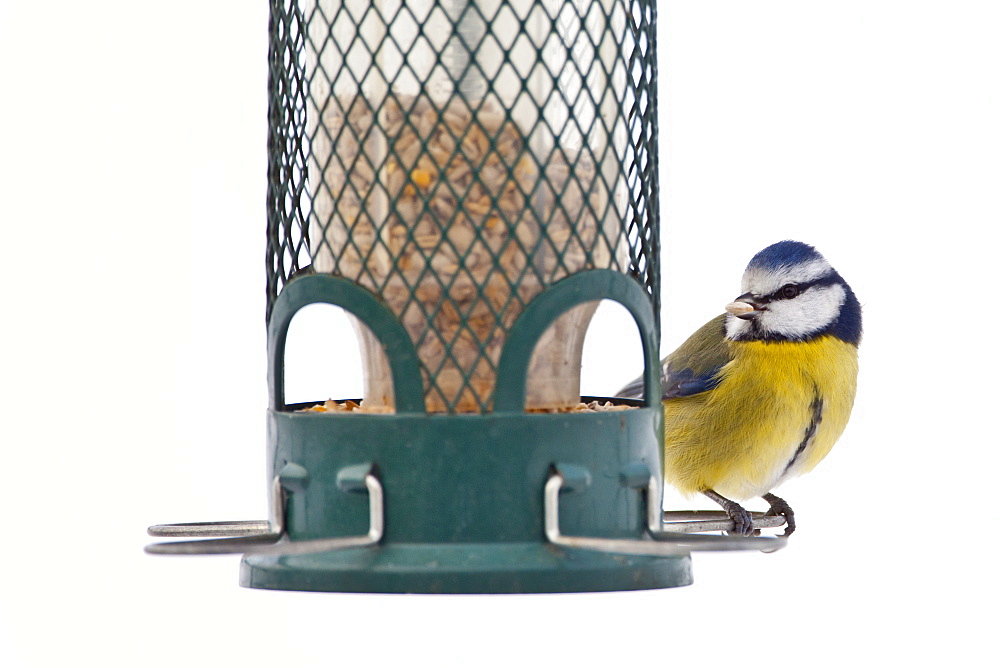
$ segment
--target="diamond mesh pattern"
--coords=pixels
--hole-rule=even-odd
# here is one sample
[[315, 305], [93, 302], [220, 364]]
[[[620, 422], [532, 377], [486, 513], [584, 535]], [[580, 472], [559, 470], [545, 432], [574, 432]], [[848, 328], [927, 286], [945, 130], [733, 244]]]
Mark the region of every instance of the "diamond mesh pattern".
[[489, 410], [496, 369], [506, 332], [526, 304], [548, 285], [576, 272], [602, 267], [631, 275], [646, 289], [658, 314], [655, 8], [650, 0], [402, 0], [271, 0], [268, 238], [268, 310], [284, 284], [305, 268], [344, 276], [380, 294], [412, 336], [421, 360], [428, 409], [452, 412]]

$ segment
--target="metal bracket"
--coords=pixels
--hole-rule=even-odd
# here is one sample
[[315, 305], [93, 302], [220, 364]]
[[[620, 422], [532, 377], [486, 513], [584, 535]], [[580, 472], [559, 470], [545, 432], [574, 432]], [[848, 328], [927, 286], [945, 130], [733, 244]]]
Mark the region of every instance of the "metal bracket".
[[[644, 488], [647, 522], [646, 531], [649, 539], [618, 539], [562, 535], [559, 525], [559, 496], [567, 481], [556, 466], [547, 481], [544, 490], [545, 537], [552, 543], [561, 546], [603, 552], [647, 556], [664, 556], [683, 555], [697, 551], [759, 550], [763, 552], [773, 552], [785, 546], [788, 540], [783, 537], [742, 537], [707, 535], [694, 535], [681, 531], [664, 529], [662, 511], [654, 501], [661, 499], [657, 477], [651, 475], [648, 483]], [[730, 519], [726, 528], [725, 522], [716, 522], [721, 530], [734, 528]], [[753, 526], [757, 527], [756, 517]]]
[[369, 497], [369, 532], [363, 535], [292, 541], [285, 534], [286, 492], [282, 482], [282, 475], [275, 476], [272, 485], [272, 521], [209, 522], [150, 526], [147, 532], [152, 536], [202, 538], [198, 540], [166, 542], [147, 545], [145, 551], [151, 554], [174, 555], [213, 554], [261, 554], [279, 556], [308, 554], [343, 549], [372, 546], [380, 542], [384, 532], [384, 497], [382, 485], [370, 468], [362, 478]]

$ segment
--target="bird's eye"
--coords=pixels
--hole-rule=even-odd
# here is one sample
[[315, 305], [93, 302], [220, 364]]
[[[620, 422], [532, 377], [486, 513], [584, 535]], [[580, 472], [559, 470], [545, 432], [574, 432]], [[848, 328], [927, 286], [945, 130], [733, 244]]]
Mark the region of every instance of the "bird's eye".
[[780, 289], [780, 294], [782, 298], [787, 299], [791, 299], [799, 295], [800, 291], [798, 286], [793, 284], [789, 284], [784, 286]]

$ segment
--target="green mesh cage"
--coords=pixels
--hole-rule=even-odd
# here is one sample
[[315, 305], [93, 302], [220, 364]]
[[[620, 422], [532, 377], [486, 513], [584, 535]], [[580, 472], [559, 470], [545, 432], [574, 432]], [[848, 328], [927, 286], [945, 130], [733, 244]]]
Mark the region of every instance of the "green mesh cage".
[[[279, 292], [300, 273], [326, 273], [342, 277], [375, 294], [401, 322], [417, 350], [428, 412], [490, 412], [498, 361], [511, 326], [531, 300], [562, 279], [581, 272], [600, 270], [623, 273], [638, 282], [659, 314], [655, 3], [643, 0], [272, 0], [270, 26], [268, 238], [267, 257], [268, 319]], [[538, 382], [528, 407], [546, 408], [579, 399], [579, 361], [559, 346], [579, 346], [595, 305], [583, 305], [562, 316], [535, 349], [531, 372]], [[392, 389], [379, 384], [389, 377], [383, 346], [363, 325], [358, 325], [366, 362], [365, 403], [392, 410]], [[559, 374], [564, 366], [577, 375], [576, 386]]]

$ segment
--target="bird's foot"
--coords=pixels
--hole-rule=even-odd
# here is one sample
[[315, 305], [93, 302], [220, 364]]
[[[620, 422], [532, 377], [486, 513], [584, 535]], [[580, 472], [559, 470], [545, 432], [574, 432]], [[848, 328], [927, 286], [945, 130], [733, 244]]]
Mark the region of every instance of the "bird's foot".
[[786, 524], [786, 529], [781, 535], [785, 537], [789, 536], [795, 531], [796, 525], [794, 517], [794, 512], [788, 503], [781, 498], [769, 493], [762, 496], [770, 505], [766, 515], [771, 516], [780, 516], [785, 518]]
[[732, 531], [726, 532], [730, 535], [743, 536], [750, 536], [754, 535], [754, 531], [752, 518], [749, 512], [737, 503], [720, 495], [712, 490], [707, 490], [702, 493], [720, 505], [734, 523], [734, 527]]

